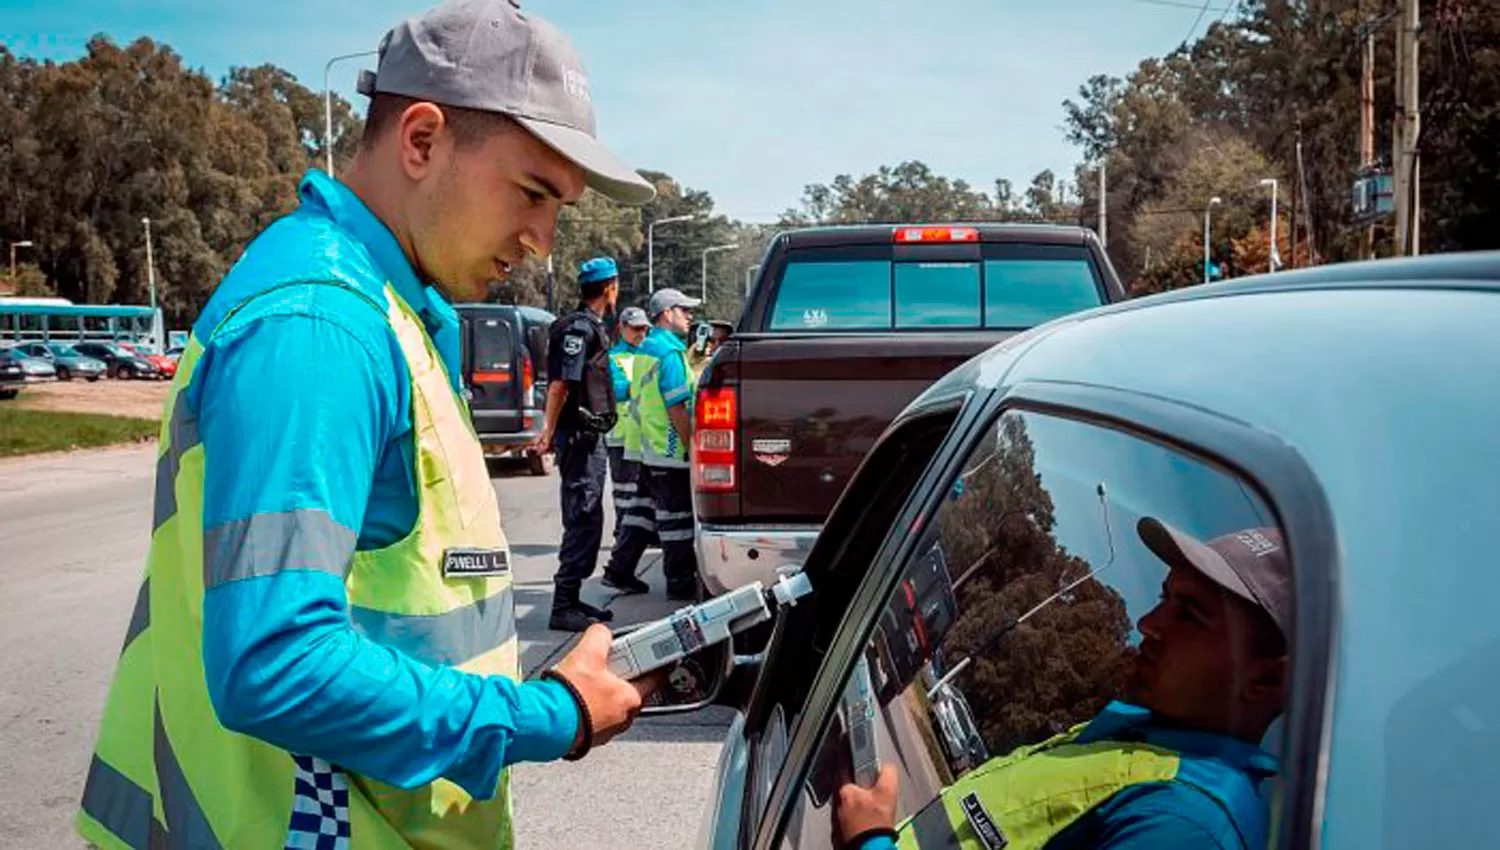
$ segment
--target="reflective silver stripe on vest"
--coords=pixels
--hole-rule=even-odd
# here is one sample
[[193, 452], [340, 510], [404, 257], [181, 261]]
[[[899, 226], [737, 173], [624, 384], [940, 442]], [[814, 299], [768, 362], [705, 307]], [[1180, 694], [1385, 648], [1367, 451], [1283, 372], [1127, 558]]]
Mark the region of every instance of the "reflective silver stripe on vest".
[[153, 802], [149, 793], [95, 755], [91, 761], [80, 807], [85, 813], [134, 850], [146, 850], [151, 843]]
[[195, 850], [220, 850], [222, 846], [215, 836], [184, 775], [172, 749], [163, 725], [159, 704], [154, 713], [153, 757], [166, 825], [167, 841], [165, 846], [173, 848], [191, 848]]
[[175, 483], [179, 472], [182, 456], [200, 442], [196, 419], [188, 408], [183, 394], [179, 393], [174, 401], [169, 427], [169, 448], [157, 461], [154, 503], [153, 531], [177, 513]]
[[692, 511], [666, 511], [660, 510], [656, 512], [656, 519], [664, 522], [676, 520], [691, 520], [693, 516]]
[[316, 570], [344, 578], [356, 545], [356, 533], [340, 524], [326, 511], [318, 509], [301, 509], [283, 513], [263, 513], [220, 525], [206, 531], [203, 536], [203, 562], [205, 591], [228, 581], [272, 575], [288, 569]]
[[454, 666], [493, 650], [515, 635], [514, 608], [512, 589], [507, 587], [503, 592], [442, 614], [434, 615], [402, 615], [351, 605], [350, 614], [356, 629], [373, 641], [401, 652], [428, 664]]
[[141, 583], [132, 614], [122, 646], [122, 653], [149, 625], [150, 603], [150, 582], [149, 577]]
[[963, 846], [958, 835], [954, 829], [944, 803], [944, 798], [940, 795], [912, 818], [907, 828], [915, 839], [920, 850], [958, 850]]

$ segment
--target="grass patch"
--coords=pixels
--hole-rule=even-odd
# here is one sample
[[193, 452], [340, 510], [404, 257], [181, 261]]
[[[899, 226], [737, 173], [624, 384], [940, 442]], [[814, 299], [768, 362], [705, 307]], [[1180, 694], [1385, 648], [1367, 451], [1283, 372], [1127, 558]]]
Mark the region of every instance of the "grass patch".
[[0, 403], [0, 457], [136, 442], [157, 437], [159, 423], [147, 419], [96, 414], [31, 410], [19, 408], [9, 403]]

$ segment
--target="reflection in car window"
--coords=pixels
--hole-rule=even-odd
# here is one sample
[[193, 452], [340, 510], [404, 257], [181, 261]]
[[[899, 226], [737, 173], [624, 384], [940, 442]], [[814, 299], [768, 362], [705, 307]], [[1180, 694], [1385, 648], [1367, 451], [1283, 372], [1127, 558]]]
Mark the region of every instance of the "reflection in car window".
[[987, 260], [984, 265], [986, 302], [985, 323], [988, 327], [1028, 328], [1067, 314], [1098, 306], [1102, 303], [1099, 288], [1087, 257], [1074, 259], [1013, 259]]
[[1131, 835], [1155, 847], [1263, 847], [1276, 741], [1268, 731], [1284, 706], [1291, 570], [1273, 514], [1248, 483], [1203, 459], [1116, 430], [1046, 415], [1011, 412], [998, 419], [962, 466], [903, 569], [813, 765], [784, 841], [793, 848], [835, 847], [837, 789], [878, 763], [898, 769], [897, 825], [904, 846], [997, 846], [1096, 847]]
[[980, 268], [978, 263], [948, 262], [895, 263], [894, 279], [897, 328], [930, 327], [978, 327], [980, 323]]

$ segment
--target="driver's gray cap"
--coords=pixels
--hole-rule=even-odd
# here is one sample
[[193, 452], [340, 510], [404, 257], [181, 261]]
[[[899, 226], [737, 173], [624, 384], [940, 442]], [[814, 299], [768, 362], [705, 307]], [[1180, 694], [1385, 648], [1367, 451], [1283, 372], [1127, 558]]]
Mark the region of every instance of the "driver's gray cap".
[[452, 106], [506, 114], [587, 173], [587, 186], [622, 204], [641, 205], [655, 196], [655, 187], [598, 142], [587, 74], [568, 37], [550, 23], [521, 9], [515, 0], [450, 0], [421, 15], [398, 23], [381, 41], [377, 71], [360, 75], [359, 91], [367, 96], [386, 93]]

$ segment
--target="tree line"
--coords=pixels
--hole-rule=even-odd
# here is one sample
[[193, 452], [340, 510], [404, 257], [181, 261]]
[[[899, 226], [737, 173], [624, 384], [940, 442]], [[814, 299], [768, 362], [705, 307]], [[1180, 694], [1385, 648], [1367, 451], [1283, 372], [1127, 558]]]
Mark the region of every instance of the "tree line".
[[[1204, 211], [1216, 196], [1208, 253], [1229, 276], [1264, 271], [1270, 261], [1268, 180], [1278, 186], [1277, 252], [1286, 266], [1354, 259], [1366, 253], [1366, 227], [1354, 220], [1350, 194], [1356, 176], [1363, 27], [1375, 28], [1376, 151], [1391, 150], [1396, 0], [1242, 0], [1237, 10], [1166, 56], [1146, 58], [1126, 77], [1094, 76], [1062, 108], [1067, 137], [1081, 152], [1070, 180], [1045, 170], [1020, 191], [1006, 178], [983, 190], [913, 160], [809, 186], [775, 225], [744, 223], [715, 211], [713, 196], [656, 171], [642, 172], [658, 187], [658, 197], [641, 209], [619, 207], [592, 193], [561, 215], [550, 285], [545, 263], [530, 261], [492, 294], [498, 301], [566, 307], [575, 301], [578, 262], [600, 253], [618, 258], [624, 303], [642, 303], [649, 287], [648, 229], [663, 218], [691, 217], [655, 227], [655, 284], [701, 294], [705, 247], [738, 246], [709, 254], [706, 315], [737, 318], [747, 276], [779, 228], [821, 223], [928, 221], [1052, 221], [1097, 227], [1099, 168], [1107, 173], [1108, 253], [1135, 293], [1190, 284], [1202, 278]], [[16, 282], [23, 294], [55, 294], [88, 303], [144, 303], [148, 298], [143, 218], [150, 217], [159, 299], [171, 327], [186, 327], [245, 245], [273, 219], [295, 207], [297, 180], [326, 157], [321, 96], [275, 65], [233, 68], [218, 82], [187, 66], [171, 48], [144, 37], [123, 47], [100, 35], [75, 62], [41, 62], [0, 51], [0, 238], [28, 242]], [[1422, 242], [1428, 252], [1500, 247], [1500, 5], [1482, 0], [1422, 0]], [[352, 104], [334, 97], [334, 161], [347, 164], [363, 126]], [[1393, 251], [1391, 228], [1380, 224], [1371, 247], [1377, 256]]]

